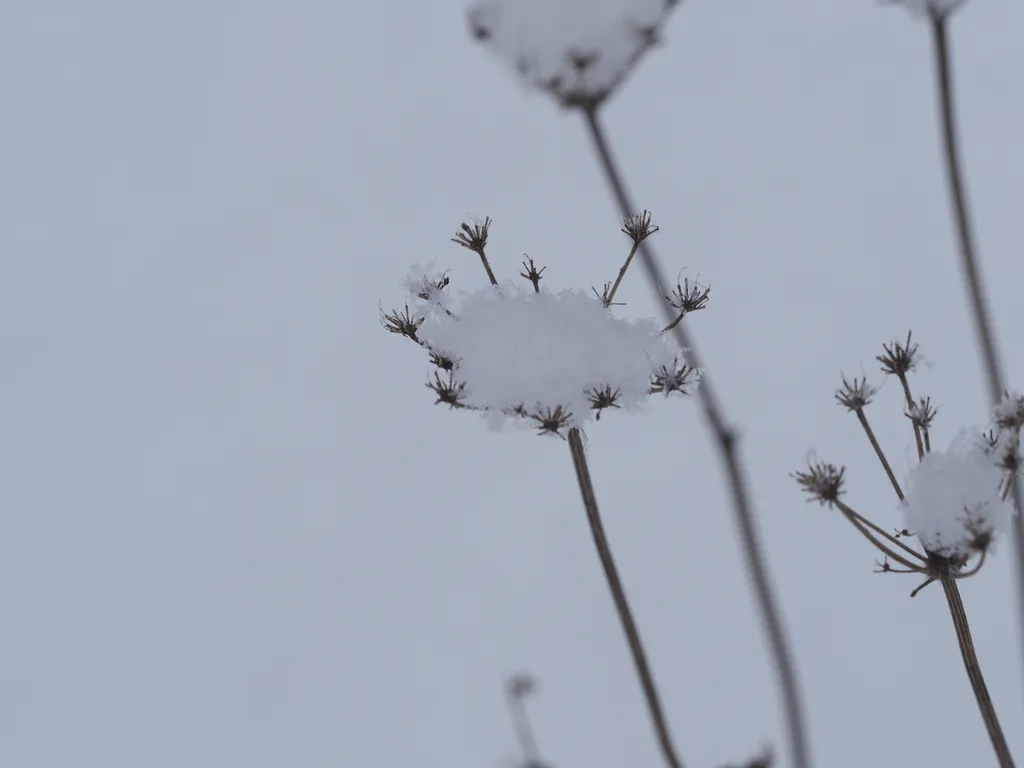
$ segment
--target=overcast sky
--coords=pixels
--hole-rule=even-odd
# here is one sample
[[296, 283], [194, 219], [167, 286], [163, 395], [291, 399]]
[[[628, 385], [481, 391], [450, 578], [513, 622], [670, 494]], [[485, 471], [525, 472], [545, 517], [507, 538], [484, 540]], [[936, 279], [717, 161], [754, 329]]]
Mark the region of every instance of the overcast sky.
[[[526, 669], [543, 682], [531, 709], [544, 757], [558, 768], [660, 765], [640, 693], [587, 529], [566, 443], [521, 432], [493, 433], [481, 419], [433, 406], [422, 351], [380, 329], [377, 306], [399, 306], [409, 264], [436, 260], [458, 287], [477, 288], [486, 278], [474, 256], [448, 240], [467, 215], [492, 216], [491, 264], [508, 278], [528, 252], [553, 288], [598, 286], [614, 277], [627, 247], [579, 119], [526, 90], [466, 34], [461, 0], [389, 3], [6, 0], [0, 18], [0, 354], [0, 764], [19, 768], [508, 766], [518, 755], [500, 691], [505, 674]], [[666, 39], [609, 105], [605, 116], [638, 204], [653, 210], [665, 269], [712, 283], [711, 308], [688, 319], [741, 439], [761, 526], [797, 656], [818, 766], [994, 765], [939, 588], [908, 598], [917, 578], [874, 574], [874, 552], [837, 514], [806, 503], [789, 476], [813, 452], [848, 467], [850, 503], [886, 527], [900, 524], [890, 489], [855, 421], [832, 401], [840, 372], [881, 380], [873, 356], [912, 328], [931, 364], [912, 383], [941, 407], [933, 439], [939, 447], [986, 416], [984, 388], [957, 263], [940, 160], [927, 26], [873, 2], [689, 0], [670, 19]], [[784, 741], [777, 696], [713, 451], [694, 400], [654, 401], [642, 415], [611, 414], [587, 431], [597, 492], [685, 763], [709, 768]], [[971, 0], [951, 26], [966, 158], [983, 262], [1010, 379], [1024, 388], [1024, 357], [1019, 348], [1024, 153], [1024, 7], [1011, 0]], [[1024, 692], [1007, 545], [962, 590], [982, 666], [1013, 750], [1024, 761]], [[869, 412], [901, 475], [912, 459], [911, 433], [891, 382]], [[639, 271], [620, 290], [626, 315], [656, 314]]]

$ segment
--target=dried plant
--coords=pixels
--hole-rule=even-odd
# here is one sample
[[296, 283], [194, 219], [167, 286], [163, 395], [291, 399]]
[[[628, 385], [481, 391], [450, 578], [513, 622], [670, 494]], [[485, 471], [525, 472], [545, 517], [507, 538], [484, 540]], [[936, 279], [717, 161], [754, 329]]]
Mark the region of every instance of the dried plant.
[[[584, 293], [551, 295], [540, 289], [541, 269], [527, 256], [520, 274], [533, 289], [516, 293], [515, 287], [500, 285], [484, 254], [492, 219], [474, 226], [464, 223], [454, 242], [479, 254], [492, 287], [457, 306], [445, 293], [451, 282], [446, 272], [440, 278], [416, 273], [404, 283], [411, 294], [402, 310], [381, 314], [386, 330], [406, 336], [427, 350], [436, 369], [427, 385], [436, 395], [435, 402], [456, 409], [484, 412], [531, 423], [538, 433], [567, 440], [592, 536], [628, 643], [662, 751], [671, 768], [683, 765], [673, 744], [649, 662], [605, 533], [591, 479], [581, 427], [584, 417], [592, 412], [595, 422], [605, 410], [632, 406], [656, 393], [685, 395], [700, 387], [700, 370], [689, 363], [684, 354], [656, 324], [645, 327], [616, 320], [611, 313], [612, 300], [640, 244], [657, 231], [649, 211], [625, 217], [622, 230], [633, 244], [616, 280], [596, 302]], [[527, 765], [541, 765], [521, 703], [530, 686], [519, 677], [509, 689], [513, 718]], [[599, 343], [595, 348], [587, 338], [573, 338], [559, 346], [551, 338], [582, 323], [590, 323]], [[555, 359], [538, 362], [540, 371], [514, 358], [522, 349], [535, 354], [554, 347]], [[585, 366], [603, 362], [610, 382]], [[534, 338], [523, 338], [510, 333], [528, 332], [532, 320], [537, 320]], [[604, 324], [616, 331], [604, 343], [598, 333]], [[573, 359], [573, 342], [592, 347]], [[570, 378], [569, 389], [558, 389], [557, 374]], [[555, 308], [569, 314], [551, 319], [542, 314]], [[541, 380], [549, 399], [531, 387], [534, 380]], [[705, 290], [695, 309], [705, 308], [708, 298]], [[602, 381], [597, 386], [578, 383], [595, 377]], [[642, 378], [633, 377], [629, 369], [642, 373]], [[638, 349], [616, 349], [624, 343]], [[514, 386], [519, 373], [521, 387]], [[585, 362], [584, 370], [574, 369]]]
[[[625, 223], [623, 229], [634, 243], [616, 282], [596, 293], [606, 307], [612, 306], [619, 283], [635, 254], [639, 254], [652, 291], [659, 301], [670, 295], [658, 260], [649, 242], [643, 217], [635, 219], [638, 208], [630, 198], [598, 113], [643, 57], [659, 40], [668, 16], [678, 4], [675, 0], [645, 0], [638, 2], [594, 4], [584, 0], [483, 0], [469, 9], [468, 20], [472, 37], [495, 52], [505, 62], [512, 65], [525, 81], [550, 96], [561, 106], [581, 113], [600, 166]], [[697, 394], [723, 463], [744, 558], [750, 576], [777, 673], [795, 768], [808, 768], [811, 761], [793, 655], [783, 627], [782, 614], [770, 580], [742, 466], [737, 453], [737, 436], [727, 420], [712, 384], [703, 377]], [[665, 330], [672, 333], [679, 347], [687, 350], [688, 364], [699, 371], [703, 368], [693, 339], [681, 321], [688, 312], [703, 307], [708, 294], [692, 296], [688, 285], [680, 294], [680, 307], [662, 304]], [[680, 763], [673, 746], [659, 735], [663, 757], [670, 767]], [[672, 377], [653, 383], [652, 390], [666, 391], [665, 383], [674, 384]], [[654, 708], [647, 698], [658, 731]]]
[[[1024, 417], [1024, 399], [1005, 390], [971, 228], [956, 131], [947, 22], [965, 0], [891, 0], [928, 20], [934, 44], [945, 162], [962, 264], [993, 406], [993, 428], [944, 451], [933, 451], [932, 440], [937, 411], [928, 397], [914, 397], [909, 384], [920, 354], [911, 336], [886, 344], [878, 358], [884, 373], [901, 382], [904, 415], [910, 423], [920, 464], [901, 485], [865, 413], [879, 392], [865, 379], [842, 380], [835, 401], [855, 415], [905, 512], [904, 526], [890, 533], [847, 503], [846, 469], [822, 461], [792, 475], [809, 499], [838, 512], [881, 553], [878, 572], [912, 574], [923, 580], [910, 595], [936, 582], [942, 585], [972, 688], [1001, 767], [1013, 764], [976, 656], [957, 582], [979, 573], [1002, 527], [1012, 525], [1017, 558], [1022, 621], [1024, 610], [1024, 523], [1019, 516], [1010, 524], [1011, 496], [1019, 503], [1020, 433]], [[732, 510], [777, 672], [794, 766], [808, 768], [810, 761], [803, 711], [791, 652], [765, 562], [734, 433], [706, 376], [684, 318], [706, 306], [711, 288], [685, 280], [670, 290], [648, 238], [658, 230], [647, 211], [636, 214], [601, 118], [601, 109], [647, 53], [660, 42], [666, 18], [678, 4], [675, 0], [638, 0], [607, 13], [614, 3], [598, 7], [584, 0], [482, 0], [467, 15], [472, 36], [510, 64], [526, 82], [582, 116], [601, 169], [623, 217], [622, 231], [631, 240], [630, 250], [616, 278], [593, 290], [602, 309], [610, 311], [629, 267], [638, 253], [664, 317], [661, 333], [670, 334], [687, 357], [655, 363], [644, 395], [687, 393], [700, 381], [697, 394], [718, 448], [733, 501]], [[430, 384], [438, 403], [465, 410], [491, 411], [531, 423], [542, 434], [567, 439], [591, 530], [633, 658], [664, 760], [672, 768], [683, 765], [669, 733], [652, 674], [603, 529], [586, 458], [581, 422], [584, 414], [598, 420], [606, 409], [620, 409], [639, 394], [612, 381], [589, 382], [570, 398], [534, 403], [532, 398], [490, 404], [479, 402], [463, 356], [432, 341], [433, 320], [440, 312], [455, 324], [461, 320], [438, 296], [447, 285], [434, 282], [416, 296], [432, 309], [408, 303], [402, 311], [381, 314], [383, 327], [426, 348], [437, 370]], [[491, 220], [463, 225], [452, 241], [478, 254], [492, 286], [502, 292], [485, 252]], [[524, 739], [525, 708], [513, 715], [527, 768], [542, 766], [532, 735]], [[540, 297], [541, 270], [527, 256], [520, 274]], [[956, 479], [954, 493], [935, 494], [936, 476]], [[520, 682], [509, 688], [509, 699], [520, 704], [532, 686]], [[748, 768], [770, 765], [770, 754], [746, 762]], [[513, 11], [524, 13], [533, 26], [516, 25]], [[946, 511], [935, 524], [937, 508]], [[919, 547], [906, 543], [916, 535]]]
[[[927, 19], [934, 53], [933, 65], [937, 87], [944, 167], [947, 180], [962, 273], [966, 286], [990, 404], [995, 408], [1007, 387], [991, 317], [992, 313], [983, 281], [970, 210], [957, 125], [951, 50], [948, 28], [950, 19], [965, 4], [965, 0], [889, 0], [890, 4], [903, 6], [916, 15]], [[1021, 633], [1024, 638], [1024, 513], [1013, 520], [1012, 539], [1015, 555], [1015, 584]], [[1011, 492], [1018, 509], [1024, 508], [1024, 494], [1019, 480], [1015, 478]], [[1024, 643], [1020, 649], [1024, 656]]]
[[[997, 536], [1008, 529], [1015, 510], [1009, 498], [1019, 470], [1020, 435], [1024, 417], [1024, 398], [1007, 392], [992, 413], [993, 427], [985, 438], [981, 433], [962, 433], [947, 452], [932, 452], [930, 431], [937, 414], [928, 397], [913, 399], [908, 374], [915, 369], [919, 349], [908, 332], [906, 339], [883, 345], [884, 353], [877, 358], [885, 375], [896, 377], [900, 382], [920, 461], [901, 486], [864, 412], [878, 391], [864, 379], [843, 380], [834, 397], [838, 403], [856, 416], [898, 499], [904, 515], [904, 527], [892, 534], [845, 502], [845, 469], [822, 461], [792, 475], [810, 500], [837, 511], [883, 555], [876, 572], [914, 575], [923, 580], [911, 593], [912, 597], [932, 583], [941, 583], [951, 614], [965, 667], [1000, 766], [1013, 766], [1012, 758], [980, 668], [957, 582], [978, 574]], [[911, 534], [919, 538], [920, 549], [907, 544], [905, 540]]]

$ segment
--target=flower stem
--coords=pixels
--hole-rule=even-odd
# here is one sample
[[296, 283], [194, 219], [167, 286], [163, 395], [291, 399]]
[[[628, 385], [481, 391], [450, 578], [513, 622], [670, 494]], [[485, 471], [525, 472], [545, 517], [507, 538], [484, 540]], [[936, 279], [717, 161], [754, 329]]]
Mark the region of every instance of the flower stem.
[[666, 764], [672, 768], [683, 768], [683, 764], [677, 753], [671, 737], [653, 675], [622, 583], [610, 547], [601, 518], [579, 429], [572, 427], [567, 435], [582, 498], [593, 538], [634, 662], [647, 704], [651, 720]]
[[[775, 664], [782, 696], [794, 768], [809, 768], [810, 762], [803, 712], [792, 654], [784, 629], [781, 611], [773, 591], [759, 539], [759, 534], [750, 503], [743, 469], [736, 452], [736, 435], [726, 421], [710, 379], [705, 372], [697, 392], [706, 419], [714, 436], [732, 498], [732, 509], [739, 532], [742, 549]], [[582, 109], [589, 135], [607, 182], [623, 217], [631, 215], [636, 209], [631, 201], [595, 107]], [[665, 283], [660, 264], [652, 247], [644, 239], [639, 246], [639, 254], [653, 291], [679, 346], [686, 350], [693, 368], [703, 368], [693, 337], [682, 324], [671, 325], [677, 320], [663, 300]]]
[[606, 304], [610, 306], [619, 287], [639, 247], [639, 241], [634, 241], [628, 256], [620, 270], [614, 283], [606, 299]]
[[[991, 322], [989, 306], [982, 280], [972, 230], [965, 182], [963, 176], [955, 109], [950, 48], [948, 34], [948, 13], [933, 12], [930, 22], [934, 47], [934, 65], [937, 79], [944, 158], [961, 258], [961, 268], [966, 278], [975, 328], [983, 360], [990, 400], [993, 406], [999, 402], [1004, 388], [1004, 381]], [[1024, 638], [1024, 515], [1020, 514], [1013, 517], [1011, 535], [1015, 552], [1019, 620]], [[1019, 480], [1013, 482], [1013, 498], [1018, 509], [1022, 509], [1024, 498]]]
[[954, 577], [945, 566], [940, 578], [951, 614], [965, 668], [977, 701], [978, 706], [993, 746], [1000, 768], [1014, 768], [1014, 762], [987, 689], [975, 650], [966, 613]]
[[904, 495], [892, 469], [870, 425], [864, 412], [863, 408], [857, 408], [855, 413], [880, 461], [900, 501], [903, 501]]

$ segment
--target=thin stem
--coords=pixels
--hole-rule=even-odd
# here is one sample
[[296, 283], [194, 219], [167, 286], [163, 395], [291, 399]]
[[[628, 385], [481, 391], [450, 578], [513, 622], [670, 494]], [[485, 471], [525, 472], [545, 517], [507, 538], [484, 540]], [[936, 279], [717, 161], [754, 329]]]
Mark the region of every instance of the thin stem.
[[945, 566], [940, 578], [951, 614], [964, 665], [977, 701], [978, 707], [992, 743], [1000, 768], [1013, 768], [1014, 762], [987, 689], [975, 650], [966, 614], [955, 579]]
[[[914, 403], [908, 380], [906, 373], [901, 371], [898, 375], [900, 381], [904, 392], [908, 408], [913, 409]], [[923, 459], [925, 454], [924, 446], [920, 427], [916, 421], [912, 421], [912, 423], [919, 459]]]
[[524, 694], [510, 687], [506, 694], [507, 702], [513, 726], [524, 760], [524, 766], [538, 766], [542, 765], [539, 751], [526, 710]]
[[613, 299], [639, 247], [639, 241], [634, 240], [633, 244], [627, 258], [622, 266], [614, 283], [606, 299], [606, 306], [611, 306]]
[[849, 514], [848, 508], [839, 507], [843, 512], [844, 516], [855, 528], [859, 532], [880, 551], [893, 560], [908, 568], [913, 572], [925, 572], [924, 566], [914, 564], [894, 551], [878, 540], [856, 516]]
[[[951, 57], [947, 26], [948, 14], [933, 13], [930, 24], [934, 46], [934, 61], [938, 90], [945, 165], [961, 258], [960, 263], [967, 282], [975, 329], [984, 364], [990, 401], [994, 405], [998, 403], [1004, 390], [1004, 381], [985, 292], [974, 242], [962, 166], [955, 112]], [[1015, 551], [1018, 610], [1022, 633], [1024, 637], [1024, 515], [1018, 514], [1012, 520], [1012, 538]], [[1019, 480], [1015, 480], [1013, 490], [1014, 501], [1018, 509], [1023, 509], [1024, 496]]]
[[881, 535], [888, 541], [909, 554], [917, 558], [923, 562], [928, 562], [928, 558], [904, 543], [867, 518], [861, 515], [842, 501], [838, 500], [834, 502], [841, 511], [849, 517], [854, 519], [874, 531]]
[[595, 545], [630, 649], [647, 704], [651, 720], [666, 764], [672, 768], [682, 768], [683, 764], [678, 755], [672, 740], [654, 679], [641, 638], [614, 560], [601, 518], [579, 429], [573, 427], [567, 434], [576, 474]]
[[666, 327], [662, 329], [661, 333], [665, 333], [671, 331], [676, 328], [683, 319], [687, 313], [684, 311], [680, 311], [677, 317], [669, 323]]
[[[705, 373], [696, 392], [707, 422], [716, 442], [732, 499], [732, 508], [748, 570], [774, 659], [783, 701], [791, 751], [795, 768], [808, 768], [810, 762], [803, 711], [792, 654], [784, 629], [781, 615], [763, 556], [757, 527], [749, 501], [745, 476], [736, 452], [736, 435], [725, 419], [710, 377]], [[623, 217], [633, 215], [636, 209], [629, 197], [596, 109], [592, 108], [582, 110], [588, 132], [607, 182]], [[652, 289], [669, 325], [676, 319], [663, 299], [665, 282], [659, 262], [652, 248], [645, 239], [639, 246], [639, 253]], [[676, 341], [687, 353], [694, 368], [703, 368], [694, 339], [682, 323], [673, 328]]]
[[492, 285], [497, 286], [498, 282], [492, 270], [483, 248], [481, 247], [476, 251], [480, 257], [489, 279]]
[[861, 424], [887, 475], [900, 501], [904, 501], [904, 495], [893, 471], [872, 429], [862, 408], [858, 408], [855, 412], [858, 419]]

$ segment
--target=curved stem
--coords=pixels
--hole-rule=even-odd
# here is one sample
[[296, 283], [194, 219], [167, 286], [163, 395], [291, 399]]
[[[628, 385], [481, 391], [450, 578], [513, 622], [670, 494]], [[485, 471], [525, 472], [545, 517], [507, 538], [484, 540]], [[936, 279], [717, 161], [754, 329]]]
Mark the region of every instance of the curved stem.
[[978, 706], [993, 746], [1000, 768], [1014, 768], [1014, 762], [990, 697], [987, 688], [974, 647], [966, 614], [955, 579], [946, 568], [940, 578], [951, 614], [964, 665], [977, 701]]
[[[961, 258], [961, 267], [967, 282], [975, 329], [982, 355], [990, 400], [993, 405], [999, 402], [1004, 389], [1004, 381], [990, 317], [990, 311], [983, 284], [972, 230], [962, 166], [955, 112], [950, 48], [948, 36], [948, 14], [933, 13], [930, 20], [935, 55], [934, 60], [938, 89], [944, 158]], [[1024, 637], [1024, 515], [1018, 514], [1013, 517], [1011, 535], [1015, 552], [1018, 610], [1021, 629]], [[1018, 509], [1022, 509], [1024, 498], [1019, 480], [1013, 482], [1014, 501]]]
[[[808, 768], [810, 761], [803, 711], [792, 654], [783, 626], [782, 616], [770, 581], [746, 487], [746, 479], [736, 452], [736, 435], [725, 419], [710, 378], [705, 371], [696, 393], [715, 439], [732, 498], [732, 509], [747, 567], [774, 660], [782, 696], [791, 750], [795, 768]], [[623, 218], [637, 212], [629, 196], [595, 108], [583, 109], [584, 119], [601, 168]], [[648, 240], [640, 243], [639, 253], [646, 273], [669, 328], [676, 318], [665, 301], [665, 282], [659, 262]], [[703, 368], [694, 340], [681, 322], [671, 329], [679, 346], [686, 350], [693, 367]]]
[[677, 753], [672, 740], [652, 672], [626, 594], [618, 572], [602, 522], [579, 429], [572, 427], [567, 435], [583, 502], [585, 507], [593, 538], [634, 662], [647, 704], [651, 720], [665, 761], [670, 768], [683, 768], [683, 764]]

